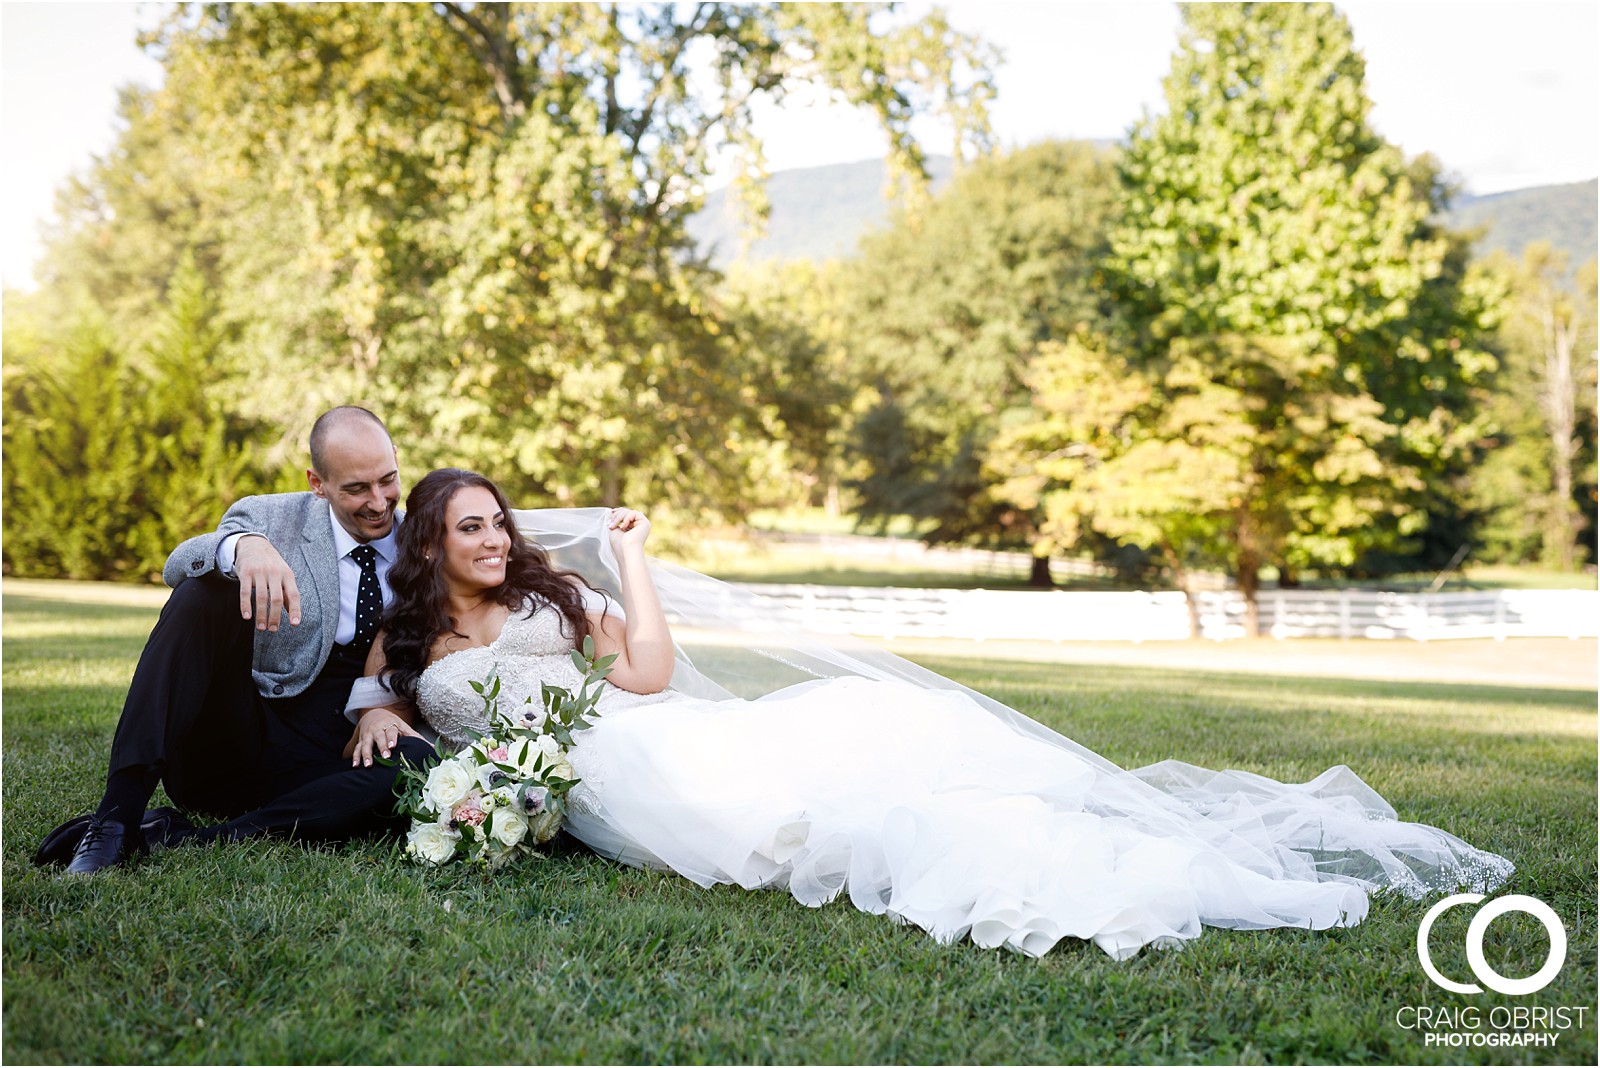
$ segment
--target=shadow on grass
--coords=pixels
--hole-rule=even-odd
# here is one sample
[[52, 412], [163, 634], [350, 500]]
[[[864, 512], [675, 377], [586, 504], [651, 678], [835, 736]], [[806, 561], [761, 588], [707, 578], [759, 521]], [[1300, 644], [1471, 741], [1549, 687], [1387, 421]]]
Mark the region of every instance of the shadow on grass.
[[8, 630], [18, 625], [24, 628], [30, 623], [45, 621], [78, 620], [90, 622], [97, 626], [125, 622], [143, 622], [147, 631], [159, 613], [159, 607], [119, 604], [109, 604], [93, 601], [59, 600], [27, 594], [8, 593], [3, 596], [3, 609]]

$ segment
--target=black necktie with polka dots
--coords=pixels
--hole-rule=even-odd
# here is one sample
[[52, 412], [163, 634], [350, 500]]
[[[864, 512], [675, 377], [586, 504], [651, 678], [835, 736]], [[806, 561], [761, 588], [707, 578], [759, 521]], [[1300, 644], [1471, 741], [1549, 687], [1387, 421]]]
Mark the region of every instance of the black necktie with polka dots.
[[362, 572], [357, 593], [355, 634], [350, 645], [364, 650], [370, 647], [377, 631], [383, 608], [381, 592], [376, 569], [377, 552], [371, 545], [360, 545], [350, 551], [349, 556], [356, 561]]

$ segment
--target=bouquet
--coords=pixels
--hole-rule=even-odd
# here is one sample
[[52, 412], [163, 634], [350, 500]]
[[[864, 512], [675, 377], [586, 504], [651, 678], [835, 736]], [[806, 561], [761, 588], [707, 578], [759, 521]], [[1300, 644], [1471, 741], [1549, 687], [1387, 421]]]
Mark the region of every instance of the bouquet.
[[577, 692], [543, 683], [538, 704], [532, 696], [509, 710], [502, 703], [498, 664], [484, 681], [470, 683], [484, 701], [488, 731], [453, 755], [440, 740], [437, 761], [425, 769], [403, 766], [397, 786], [397, 812], [412, 818], [405, 852], [420, 862], [439, 866], [459, 857], [496, 868], [551, 839], [561, 827], [568, 791], [578, 782], [568, 757], [576, 732], [590, 727], [601, 685], [616, 658], [615, 654], [595, 660], [593, 637], [585, 637], [582, 650], [571, 654], [583, 678]]

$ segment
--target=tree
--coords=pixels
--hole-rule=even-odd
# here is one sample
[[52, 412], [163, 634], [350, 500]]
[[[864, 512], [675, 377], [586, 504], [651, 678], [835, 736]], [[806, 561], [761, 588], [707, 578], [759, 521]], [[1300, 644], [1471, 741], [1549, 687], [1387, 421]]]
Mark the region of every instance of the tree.
[[756, 380], [765, 383], [760, 392], [767, 434], [780, 450], [774, 457], [774, 502], [789, 505], [821, 504], [834, 516], [843, 512], [840, 491], [851, 415], [862, 385], [850, 362], [843, 316], [844, 270], [837, 260], [819, 265], [804, 260], [734, 267], [721, 285], [722, 312], [729, 324], [730, 342], [741, 350]]
[[[928, 539], [1031, 545], [1038, 531], [1035, 514], [996, 497], [982, 465], [985, 450], [1007, 412], [1027, 402], [1022, 372], [1040, 344], [1100, 318], [1092, 277], [1103, 251], [1114, 199], [1113, 172], [1107, 155], [1086, 144], [1046, 143], [974, 164], [922, 211], [902, 212], [888, 231], [867, 237], [844, 282], [848, 347], [871, 400], [856, 422], [853, 445], [866, 470], [853, 483], [864, 519], [881, 522], [901, 513], [932, 521]], [[1048, 584], [1048, 560], [1040, 556], [1034, 580]]]
[[1514, 560], [1538, 559], [1560, 569], [1573, 569], [1594, 508], [1593, 459], [1596, 377], [1595, 260], [1570, 279], [1565, 255], [1537, 241], [1526, 248], [1519, 263], [1497, 254], [1492, 266], [1505, 277], [1508, 294], [1505, 319], [1497, 333], [1503, 368], [1491, 404], [1497, 444], [1476, 479], [1479, 502], [1489, 514], [1485, 532], [1491, 550]]
[[137, 424], [121, 418], [138, 398], [138, 376], [115, 341], [107, 322], [92, 306], [80, 306], [68, 331], [42, 340], [32, 352], [12, 340], [8, 313], [5, 380], [4, 550], [7, 567], [14, 574], [93, 579], [138, 576], [144, 563], [125, 534], [140, 520], [140, 509], [131, 490], [140, 484], [143, 459]]
[[[1138, 125], [1120, 162], [1123, 200], [1105, 271], [1120, 314], [1105, 332], [1041, 354], [1034, 368], [1035, 416], [1014, 429], [993, 461], [1013, 473], [1012, 500], [1045, 499], [1047, 535], [1067, 544], [1088, 527], [1157, 551], [1176, 566], [1225, 566], [1247, 598], [1249, 632], [1258, 631], [1256, 596], [1263, 567], [1290, 578], [1305, 568], [1350, 566], [1365, 549], [1401, 543], [1426, 523], [1431, 484], [1464, 460], [1475, 433], [1471, 389], [1495, 364], [1477, 345], [1492, 313], [1490, 290], [1467, 266], [1465, 244], [1430, 223], [1446, 195], [1429, 161], [1408, 162], [1368, 126], [1363, 64], [1344, 18], [1328, 4], [1185, 5], [1183, 35], [1165, 86], [1167, 111]], [[1080, 398], [1068, 398], [1080, 374], [1102, 384]]]
[[[87, 579], [154, 578], [177, 542], [215, 524], [227, 503], [240, 496], [286, 486], [260, 465], [259, 429], [226, 412], [223, 402], [241, 390], [244, 377], [224, 366], [212, 298], [191, 258], [183, 258], [150, 325], [149, 340], [141, 345], [119, 335], [108, 314], [82, 295], [63, 326], [39, 331], [35, 301], [8, 299], [5, 351], [5, 562], [12, 573]], [[44, 302], [53, 316], [56, 301]]]
[[136, 428], [142, 451], [142, 473], [137, 485], [130, 487], [130, 500], [140, 513], [127, 539], [149, 575], [157, 572], [173, 546], [215, 524], [226, 504], [246, 494], [305, 487], [299, 471], [266, 462], [262, 442], [271, 440], [266, 428], [229, 410], [229, 400], [250, 386], [247, 372], [232, 362], [223, 325], [219, 324], [215, 297], [191, 255], [185, 255], [178, 263], [156, 315], [152, 317], [148, 339], [131, 361], [140, 372], [140, 397], [120, 418]]
[[382, 408], [413, 461], [469, 463], [497, 474], [520, 501], [649, 501], [685, 512], [739, 510], [770, 453], [771, 422], [756, 361], [730, 341], [710, 272], [695, 261], [684, 229], [720, 145], [736, 145], [751, 176], [763, 170], [750, 122], [752, 103], [810, 83], [871, 111], [882, 121], [900, 174], [919, 176], [922, 156], [908, 129], [913, 115], [933, 109], [946, 115], [964, 153], [986, 147], [987, 52], [936, 15], [899, 19], [881, 5], [701, 4], [202, 5], [181, 7], [153, 41], [168, 71], [157, 107], [203, 145], [219, 233], [213, 280], [234, 351], [263, 368], [246, 416], [285, 423], [284, 440], [299, 442], [315, 409], [356, 397]]
[[181, 261], [188, 256], [208, 278], [215, 273], [218, 220], [210, 216], [226, 203], [208, 183], [217, 179], [216, 170], [199, 163], [208, 155], [189, 118], [172, 108], [172, 93], [155, 93], [135, 87], [120, 91], [118, 108], [119, 136], [107, 155], [95, 159], [84, 174], [71, 176], [56, 193], [56, 210], [37, 269], [41, 314], [67, 319], [86, 302], [100, 309], [120, 336], [137, 344], [161, 315], [159, 307]]

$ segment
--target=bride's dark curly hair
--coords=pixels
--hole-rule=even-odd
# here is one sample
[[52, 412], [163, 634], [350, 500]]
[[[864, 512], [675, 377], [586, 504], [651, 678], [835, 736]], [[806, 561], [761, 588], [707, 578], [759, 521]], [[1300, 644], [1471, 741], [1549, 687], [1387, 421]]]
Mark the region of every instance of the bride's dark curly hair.
[[477, 487], [489, 490], [506, 519], [508, 545], [505, 581], [492, 594], [495, 603], [517, 610], [531, 594], [537, 596], [529, 614], [545, 601], [559, 610], [572, 637], [579, 645], [590, 631], [580, 588], [591, 588], [577, 573], [554, 568], [544, 550], [524, 538], [511, 520], [511, 507], [497, 486], [485, 476], [452, 467], [431, 471], [415, 484], [407, 498], [405, 516], [396, 533], [397, 558], [388, 576], [394, 598], [383, 619], [387, 683], [391, 691], [415, 703], [417, 682], [428, 664], [433, 647], [441, 635], [460, 633], [448, 611], [448, 589], [438, 560], [442, 562], [449, 502], [462, 488]]

